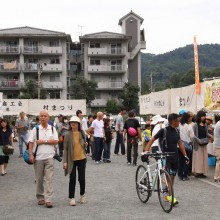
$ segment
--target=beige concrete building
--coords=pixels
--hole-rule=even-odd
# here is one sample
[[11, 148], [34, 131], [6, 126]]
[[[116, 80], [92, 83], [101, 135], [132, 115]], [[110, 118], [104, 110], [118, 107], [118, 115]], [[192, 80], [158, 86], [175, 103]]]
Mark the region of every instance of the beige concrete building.
[[84, 77], [88, 79], [96, 81], [98, 83], [98, 87], [96, 91], [96, 99], [92, 103], [92, 108], [104, 107], [108, 99], [116, 98], [119, 92], [123, 90], [124, 83], [128, 82], [134, 85], [139, 85], [141, 88], [141, 49], [145, 49], [146, 45], [144, 33], [144, 30], [140, 30], [143, 19], [132, 11], [119, 20], [119, 24], [122, 28], [122, 33], [114, 33], [105, 31], [97, 33], [89, 34], [80, 37], [80, 41], [83, 55], [83, 62], [82, 67], [84, 71]]
[[7, 99], [12, 98], [17, 98], [20, 94], [20, 90], [28, 80], [32, 80], [36, 81], [36, 87], [38, 87], [38, 80], [41, 88], [45, 89], [47, 92], [47, 98], [54, 99], [66, 99], [69, 97], [68, 88], [69, 76], [68, 78], [69, 61], [69, 57], [68, 55], [71, 41], [71, 37], [65, 33], [28, 27], [17, 27], [19, 28], [4, 29], [0, 30], [0, 92], [3, 92], [3, 98]]

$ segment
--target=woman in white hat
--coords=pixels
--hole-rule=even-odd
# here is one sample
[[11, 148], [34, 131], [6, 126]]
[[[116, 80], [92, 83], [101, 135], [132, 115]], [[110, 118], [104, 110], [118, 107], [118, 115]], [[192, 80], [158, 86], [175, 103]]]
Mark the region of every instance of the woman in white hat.
[[65, 175], [69, 174], [70, 176], [69, 187], [69, 203], [72, 207], [76, 205], [75, 196], [76, 174], [76, 167], [78, 171], [78, 177], [80, 188], [80, 203], [82, 204], [86, 202], [85, 191], [85, 177], [86, 161], [85, 140], [85, 135], [84, 131], [81, 130], [80, 119], [76, 116], [72, 116], [69, 122], [70, 124], [70, 129], [69, 131], [66, 135], [64, 141], [64, 150], [63, 163], [63, 167], [65, 171]]

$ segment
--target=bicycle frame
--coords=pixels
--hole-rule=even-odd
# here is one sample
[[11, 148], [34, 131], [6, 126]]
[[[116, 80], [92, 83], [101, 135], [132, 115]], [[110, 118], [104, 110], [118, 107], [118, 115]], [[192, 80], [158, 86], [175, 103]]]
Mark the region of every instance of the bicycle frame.
[[152, 175], [151, 167], [155, 164], [152, 164], [150, 166], [148, 161], [147, 165], [147, 169], [146, 171], [142, 176], [138, 183], [138, 185], [145, 189], [145, 190], [149, 190], [149, 188], [148, 188], [144, 185], [140, 184], [140, 182], [144, 179], [144, 175], [145, 177], [146, 173], [148, 173], [150, 184], [150, 188], [151, 192], [154, 191], [158, 191], [156, 190], [155, 189], [158, 177], [159, 175], [160, 182], [160, 186], [163, 186], [161, 185], [160, 170], [163, 169], [162, 166], [161, 159], [158, 159], [156, 163], [157, 164], [155, 169], [154, 171], [154, 175]]

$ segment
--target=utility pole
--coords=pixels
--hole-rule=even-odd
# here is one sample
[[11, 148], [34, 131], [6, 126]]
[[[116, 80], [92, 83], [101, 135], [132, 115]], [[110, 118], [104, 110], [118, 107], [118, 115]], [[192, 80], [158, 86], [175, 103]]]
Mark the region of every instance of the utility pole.
[[37, 82], [38, 86], [38, 99], [40, 99], [40, 94], [41, 80], [41, 76], [43, 68], [41, 63], [40, 65], [38, 62], [38, 84]]
[[150, 76], [151, 82], [151, 86], [150, 89], [151, 87], [151, 92], [153, 92], [153, 75], [152, 72]]

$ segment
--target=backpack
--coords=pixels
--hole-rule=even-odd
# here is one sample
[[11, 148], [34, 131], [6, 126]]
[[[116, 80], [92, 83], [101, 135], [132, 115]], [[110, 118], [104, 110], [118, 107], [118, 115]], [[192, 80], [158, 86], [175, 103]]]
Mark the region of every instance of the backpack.
[[[30, 161], [29, 150], [29, 146], [30, 142], [29, 142], [25, 145], [27, 145], [26, 150], [24, 152], [23, 158], [26, 163], [30, 165], [34, 164]], [[39, 138], [39, 128], [40, 127], [36, 126], [36, 133], [37, 141]], [[34, 153], [33, 156], [36, 157], [37, 149], [38, 149], [38, 145], [37, 145]]]
[[143, 131], [144, 140], [147, 142], [149, 142], [150, 139], [146, 131]]
[[[163, 153], [164, 151], [164, 150], [168, 148], [167, 143], [167, 137], [166, 139], [167, 133], [167, 128], [165, 127], [161, 129], [165, 130], [164, 131], [163, 133], [163, 137], [159, 139], [159, 144], [162, 151]], [[177, 128], [176, 127], [176, 132], [180, 135], [179, 129]]]

